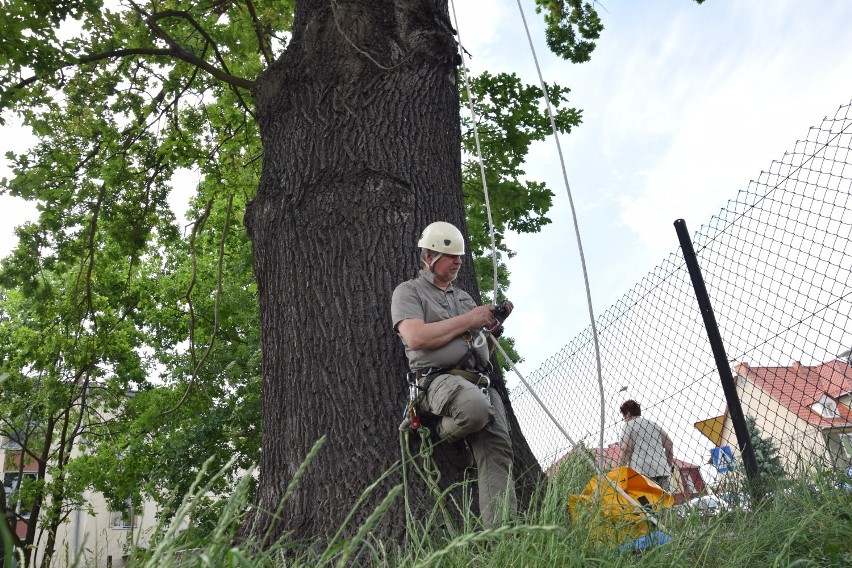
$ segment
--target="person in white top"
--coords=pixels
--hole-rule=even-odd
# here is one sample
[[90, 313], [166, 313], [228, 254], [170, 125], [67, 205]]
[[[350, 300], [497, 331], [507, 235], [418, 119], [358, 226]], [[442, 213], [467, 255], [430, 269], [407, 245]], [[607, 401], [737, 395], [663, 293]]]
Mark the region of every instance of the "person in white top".
[[670, 476], [674, 462], [672, 441], [666, 432], [656, 423], [641, 417], [641, 407], [635, 400], [629, 400], [620, 406], [620, 411], [625, 421], [620, 447], [619, 465], [626, 465], [651, 479], [666, 491], [670, 491]]

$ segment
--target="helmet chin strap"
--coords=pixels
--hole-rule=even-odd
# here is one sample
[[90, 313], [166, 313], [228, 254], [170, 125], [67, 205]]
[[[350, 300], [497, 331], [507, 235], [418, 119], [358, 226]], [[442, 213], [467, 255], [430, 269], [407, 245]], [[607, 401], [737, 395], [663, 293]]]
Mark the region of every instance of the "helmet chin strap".
[[436, 255], [432, 261], [428, 262], [425, 257], [426, 255], [425, 251], [421, 254], [420, 259], [429, 269], [432, 273], [434, 264], [443, 256], [443, 254], [435, 251], [431, 251]]

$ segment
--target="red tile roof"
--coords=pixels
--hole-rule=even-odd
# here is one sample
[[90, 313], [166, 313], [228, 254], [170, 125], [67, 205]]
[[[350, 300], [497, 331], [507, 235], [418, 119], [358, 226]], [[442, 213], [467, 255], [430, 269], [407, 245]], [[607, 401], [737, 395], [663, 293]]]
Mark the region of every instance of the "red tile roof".
[[852, 367], [846, 361], [834, 360], [812, 367], [804, 366], [795, 360], [790, 367], [751, 367], [746, 363], [738, 363], [734, 370], [741, 376], [751, 381], [800, 418], [818, 428], [845, 426], [852, 425], [852, 410], [841, 404], [837, 405], [839, 416], [835, 418], [827, 418], [812, 409], [813, 404], [820, 401], [825, 394], [834, 400], [852, 390]]

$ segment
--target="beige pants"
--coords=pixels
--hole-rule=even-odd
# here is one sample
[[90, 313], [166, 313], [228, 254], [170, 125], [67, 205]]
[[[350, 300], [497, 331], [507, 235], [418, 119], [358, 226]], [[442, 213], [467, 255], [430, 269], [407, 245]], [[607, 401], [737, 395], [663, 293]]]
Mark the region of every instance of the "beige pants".
[[466, 437], [476, 462], [478, 474], [478, 496], [483, 525], [490, 528], [494, 523], [496, 514], [505, 501], [512, 516], [517, 512], [516, 496], [511, 478], [513, 454], [504, 406], [497, 392], [492, 388], [488, 388], [489, 396], [485, 396], [479, 388], [462, 377], [447, 374], [435, 377], [420, 405], [422, 410], [442, 417], [437, 426], [438, 435], [449, 444]]

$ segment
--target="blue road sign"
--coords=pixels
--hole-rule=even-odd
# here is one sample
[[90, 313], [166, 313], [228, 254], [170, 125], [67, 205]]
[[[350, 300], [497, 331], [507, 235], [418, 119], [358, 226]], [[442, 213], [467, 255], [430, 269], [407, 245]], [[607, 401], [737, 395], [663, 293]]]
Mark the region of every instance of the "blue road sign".
[[717, 471], [721, 473], [727, 472], [733, 470], [735, 467], [733, 452], [730, 446], [722, 446], [720, 447], [712, 448], [711, 451], [712, 462]]

